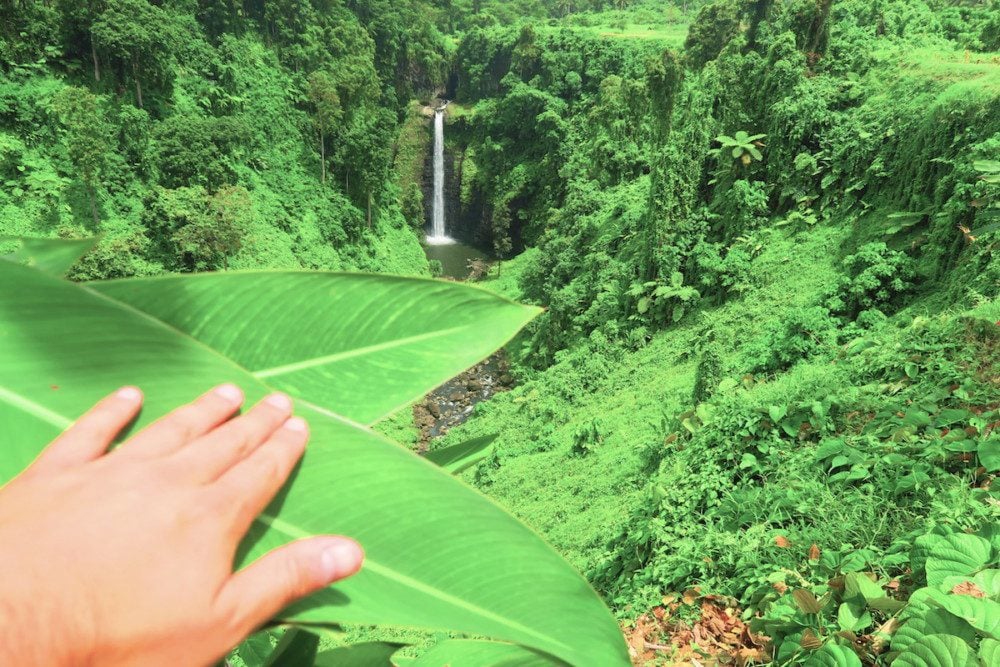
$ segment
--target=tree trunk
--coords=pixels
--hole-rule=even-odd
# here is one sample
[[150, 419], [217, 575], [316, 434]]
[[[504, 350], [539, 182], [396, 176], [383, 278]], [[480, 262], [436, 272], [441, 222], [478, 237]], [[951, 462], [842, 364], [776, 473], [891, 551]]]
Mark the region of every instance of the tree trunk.
[[86, 187], [95, 229], [99, 226], [100, 222], [96, 199], [96, 191], [93, 185], [88, 184]]
[[833, 0], [817, 0], [814, 18], [810, 30], [810, 35], [807, 53], [822, 57], [825, 53], [828, 42], [828, 21], [831, 10], [833, 4]]
[[144, 108], [141, 84], [138, 72], [138, 67], [137, 62], [133, 56], [132, 63], [132, 69], [135, 83], [137, 98], [137, 104], [140, 109]]
[[92, 38], [91, 40], [91, 52], [93, 63], [94, 73], [94, 77], [96, 82], [100, 82], [101, 78], [100, 72], [100, 68], [98, 55]]
[[322, 129], [320, 129], [320, 141], [321, 163], [321, 181], [324, 185], [326, 181], [326, 169], [325, 146], [325, 137], [324, 133]]

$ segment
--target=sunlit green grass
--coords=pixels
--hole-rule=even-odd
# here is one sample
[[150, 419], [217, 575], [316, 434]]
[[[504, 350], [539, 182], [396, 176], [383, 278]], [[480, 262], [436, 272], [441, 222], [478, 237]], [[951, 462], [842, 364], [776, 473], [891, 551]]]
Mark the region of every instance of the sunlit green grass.
[[681, 48], [686, 38], [689, 25], [684, 23], [669, 24], [665, 23], [661, 25], [655, 24], [601, 24], [590, 26], [579, 26], [552, 28], [545, 27], [541, 30], [571, 30], [588, 36], [609, 39], [640, 40], [660, 42], [665, 46], [671, 48]]
[[1000, 95], [1000, 53], [977, 53], [926, 48], [886, 51], [878, 55], [890, 62], [896, 59], [898, 66], [898, 77], [911, 78], [948, 86], [941, 93], [943, 99], [968, 95]]

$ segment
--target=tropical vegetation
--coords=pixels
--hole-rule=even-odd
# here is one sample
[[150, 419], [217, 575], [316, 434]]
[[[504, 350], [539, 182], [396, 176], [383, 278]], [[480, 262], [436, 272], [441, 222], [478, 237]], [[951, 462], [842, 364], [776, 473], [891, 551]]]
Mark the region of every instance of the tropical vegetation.
[[[753, 664], [829, 666], [986, 667], [1000, 662], [1000, 261], [1000, 10], [994, 0], [590, 0], [522, 0], [20, 1], [0, 5], [0, 249], [14, 254], [0, 268], [0, 413], [21, 425], [15, 446], [0, 456], [2, 478], [13, 476], [59, 427], [115, 382], [146, 383], [152, 418], [217, 380], [239, 381], [252, 393], [283, 388], [305, 404], [318, 441], [283, 502], [250, 536], [248, 558], [294, 535], [334, 529], [358, 536], [373, 557], [366, 572], [235, 649], [230, 664], [498, 665]], [[475, 286], [434, 282], [420, 243], [429, 202], [430, 109], [447, 98], [448, 208], [452, 233], [492, 254], [491, 266], [474, 265]], [[476, 405], [464, 423], [425, 443], [405, 407], [503, 345], [515, 387]], [[220, 302], [264, 332], [229, 338], [212, 323]], [[317, 501], [345, 512], [342, 525], [310, 510]], [[263, 341], [288, 340], [283, 357]]]

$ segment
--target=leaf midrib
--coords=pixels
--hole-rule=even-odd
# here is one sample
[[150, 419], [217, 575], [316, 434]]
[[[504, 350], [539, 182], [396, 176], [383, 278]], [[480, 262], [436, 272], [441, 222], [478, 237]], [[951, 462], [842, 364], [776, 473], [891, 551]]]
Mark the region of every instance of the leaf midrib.
[[446, 336], [469, 329], [472, 325], [464, 325], [457, 327], [447, 328], [360, 347], [267, 369], [252, 371], [253, 375], [259, 379], [274, 377], [329, 364], [344, 360], [398, 347], [412, 343], [420, 342]]
[[[514, 621], [433, 587], [371, 559], [366, 556], [363, 568], [368, 571], [398, 582], [406, 586], [446, 602], [454, 606], [532, 636], [547, 643], [570, 649], [565, 643]], [[270, 514], [262, 513], [258, 521], [276, 530], [293, 539], [304, 539], [313, 535], [292, 524]]]

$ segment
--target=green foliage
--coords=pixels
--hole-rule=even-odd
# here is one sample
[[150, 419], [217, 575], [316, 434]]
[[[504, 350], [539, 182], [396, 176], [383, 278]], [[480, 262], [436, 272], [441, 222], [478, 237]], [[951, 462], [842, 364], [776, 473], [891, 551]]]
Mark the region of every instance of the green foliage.
[[83, 88], [65, 87], [54, 97], [53, 105], [66, 131], [66, 139], [69, 158], [87, 189], [95, 227], [100, 222], [95, 192], [101, 183], [101, 177], [108, 164], [108, 154], [111, 150], [110, 129], [102, 113], [98, 97]]
[[763, 145], [761, 140], [767, 136], [763, 134], [748, 135], [745, 131], [740, 130], [732, 137], [721, 135], [715, 139], [721, 144], [721, 152], [731, 154], [732, 158], [740, 161], [743, 166], [750, 166], [753, 160], [763, 160], [763, 155], [760, 150]]
[[170, 62], [172, 39], [170, 21], [171, 17], [165, 10], [144, 0], [116, 0], [106, 4], [91, 26], [91, 38], [96, 49], [110, 57], [115, 68], [116, 78], [122, 82], [131, 80], [135, 87], [135, 102], [140, 109], [144, 107], [143, 81], [153, 80], [163, 88], [169, 88], [173, 74]]
[[[45, 236], [101, 235], [103, 240], [78, 277], [109, 277], [222, 267], [260, 267], [391, 270], [414, 275], [428, 272], [415, 234], [401, 235], [404, 211], [415, 222], [412, 189], [396, 189], [391, 171], [399, 116], [408, 94], [443, 84], [446, 40], [433, 26], [433, 13], [423, 0], [395, 3], [298, 2], [273, 4], [151, 3], [144, 0], [42, 3], [29, 0], [4, 13], [0, 36], [4, 73], [0, 80], [0, 137], [5, 187], [0, 194], [0, 233]], [[204, 199], [234, 188], [248, 193], [250, 206], [241, 215], [238, 244], [221, 240], [218, 226], [192, 225], [178, 238], [174, 223], [155, 219], [146, 208], [163, 198], [163, 190], [205, 189]], [[400, 246], [397, 258], [384, 256], [389, 242]]]
[[737, 3], [724, 0], [707, 4], [702, 7], [690, 28], [684, 46], [685, 54], [693, 67], [699, 68], [718, 57], [725, 45], [739, 33], [740, 9]]
[[827, 302], [828, 307], [834, 312], [856, 318], [862, 311], [871, 310], [891, 311], [900, 306], [904, 298], [914, 288], [915, 268], [913, 260], [902, 252], [890, 250], [885, 243], [872, 243], [864, 246], [855, 254], [843, 260], [845, 274], [833, 290]]
[[837, 323], [825, 308], [814, 306], [789, 310], [782, 319], [770, 319], [763, 324], [761, 333], [746, 342], [743, 353], [743, 363], [747, 371], [754, 373], [770, 373], [787, 370], [800, 361], [818, 353], [828, 352], [835, 347], [837, 339]]
[[[973, 658], [981, 642], [992, 638], [1000, 610], [994, 581], [999, 574], [997, 549], [982, 537], [943, 529], [918, 537], [914, 548], [901, 564], [916, 585], [924, 582], [928, 585], [903, 594], [880, 574], [865, 570], [872, 553], [823, 554], [811, 559], [798, 571], [778, 572], [754, 596], [759, 617], [752, 623], [755, 629], [775, 638], [775, 654], [780, 664], [861, 664], [859, 659], [889, 649], [896, 655], [893, 665], [979, 664]], [[847, 651], [836, 637], [870, 637]], [[786, 586], [786, 580], [797, 578], [794, 591]], [[838, 655], [847, 657], [848, 662], [828, 662]], [[938, 574], [946, 568], [950, 576], [945, 580]]]
[[[101, 3], [23, 3], [23, 12], [0, 9], [0, 233], [77, 237], [98, 230], [104, 237], [68, 274], [76, 279], [232, 268], [328, 268], [427, 273], [414, 231], [424, 223], [423, 180], [430, 133], [421, 106], [438, 94], [458, 99], [449, 107], [448, 148], [454, 156], [458, 224], [506, 260], [483, 284], [545, 308], [508, 350], [521, 385], [477, 406], [469, 422], [432, 445], [432, 453], [535, 527], [592, 580], [625, 621], [691, 585], [732, 597], [773, 636], [777, 664], [837, 665], [966, 663], [996, 655], [990, 616], [996, 565], [997, 384], [1000, 265], [996, 260], [1000, 131], [996, 8], [982, 3], [726, 0], [703, 4], [456, 0], [449, 3], [284, 1], [271, 3], [155, 3], [139, 39], [170, 42], [135, 61], [107, 35], [132, 29], [129, 2], [104, 17]], [[493, 645], [428, 642], [391, 660], [457, 660]], [[533, 659], [517, 647], [498, 646], [514, 665]], [[97, 170], [84, 166], [98, 140], [107, 144]], [[393, 646], [370, 646], [386, 662]], [[684, 36], [688, 10], [698, 15]], [[391, 432], [409, 434], [401, 418]]]
[[225, 186], [211, 194], [200, 186], [169, 190], [161, 188], [154, 191], [153, 198], [148, 202], [146, 212], [148, 228], [157, 232], [156, 236], [163, 239], [165, 257], [164, 265], [174, 270], [187, 271], [202, 271], [228, 268], [229, 259], [241, 249], [251, 211], [251, 196], [243, 187]]

